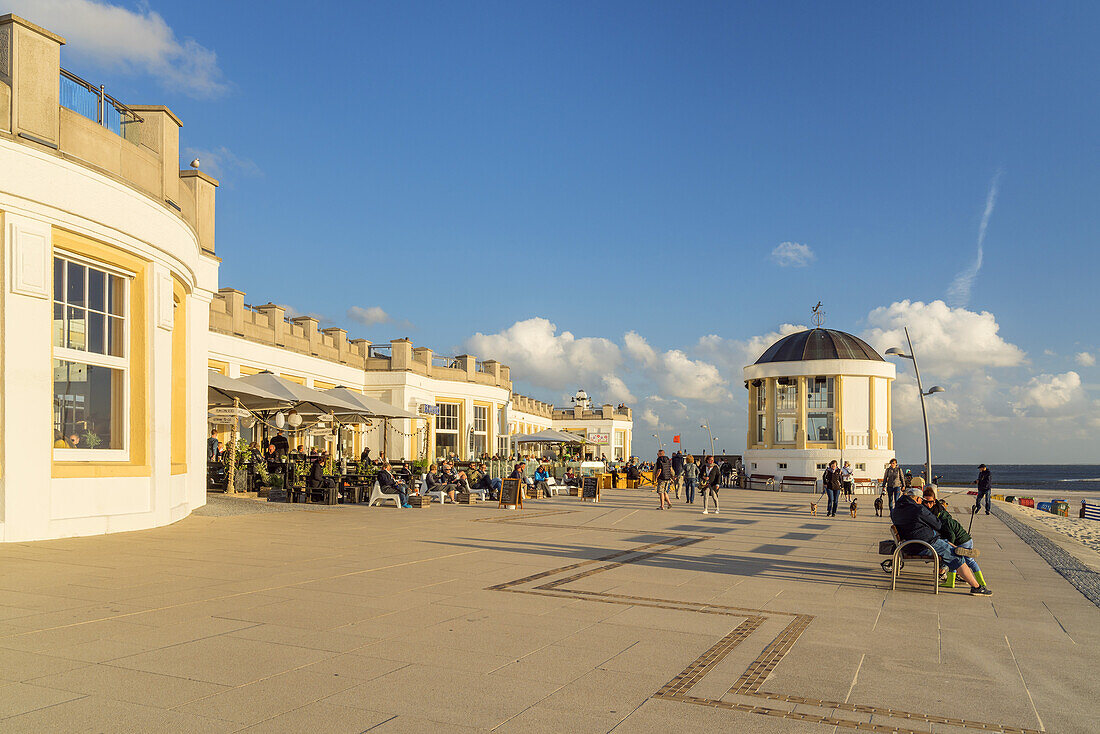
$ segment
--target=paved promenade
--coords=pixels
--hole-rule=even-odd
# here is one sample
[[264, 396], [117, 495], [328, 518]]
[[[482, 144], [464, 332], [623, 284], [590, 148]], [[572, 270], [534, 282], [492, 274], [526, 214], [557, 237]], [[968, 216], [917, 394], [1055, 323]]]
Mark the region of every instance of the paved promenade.
[[194, 516], [168, 528], [112, 536], [0, 546], [0, 732], [554, 732], [829, 732], [843, 729], [888, 732], [1093, 732], [1100, 717], [1095, 676], [1100, 653], [1100, 611], [997, 517], [977, 516], [974, 531], [992, 598], [971, 598], [963, 588], [931, 594], [927, 564], [907, 565], [904, 588], [891, 593], [875, 552], [889, 525], [864, 499], [858, 518], [809, 516], [807, 496], [722, 490], [722, 515], [702, 516], [696, 506], [657, 512], [652, 493], [634, 490], [608, 492], [598, 506], [567, 497], [535, 502], [515, 513], [484, 505], [423, 508], [306, 507], [292, 511]]

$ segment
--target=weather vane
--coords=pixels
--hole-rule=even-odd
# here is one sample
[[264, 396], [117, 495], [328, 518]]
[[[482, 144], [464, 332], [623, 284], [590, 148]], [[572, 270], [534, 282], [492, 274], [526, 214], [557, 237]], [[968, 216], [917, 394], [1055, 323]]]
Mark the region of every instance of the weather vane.
[[825, 312], [822, 307], [822, 303], [819, 301], [812, 309], [813, 316], [812, 317], [812, 321], [816, 327], [821, 327], [825, 321]]

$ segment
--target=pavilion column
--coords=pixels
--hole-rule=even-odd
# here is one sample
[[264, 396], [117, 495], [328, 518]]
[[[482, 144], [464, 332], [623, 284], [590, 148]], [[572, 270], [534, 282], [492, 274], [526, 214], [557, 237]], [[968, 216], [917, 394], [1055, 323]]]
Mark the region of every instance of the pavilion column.
[[807, 384], [805, 375], [797, 377], [797, 416], [795, 432], [796, 449], [806, 449], [808, 428], [807, 423], [808, 419], [807, 400]]
[[842, 452], [845, 447], [845, 440], [843, 428], [843, 376], [837, 375], [835, 379], [834, 410], [834, 420], [835, 424], [834, 429], [835, 447]]
[[765, 399], [765, 427], [764, 438], [765, 448], [769, 448], [774, 445], [775, 417], [776, 387], [776, 378], [771, 377], [766, 378], [765, 385], [766, 394]]

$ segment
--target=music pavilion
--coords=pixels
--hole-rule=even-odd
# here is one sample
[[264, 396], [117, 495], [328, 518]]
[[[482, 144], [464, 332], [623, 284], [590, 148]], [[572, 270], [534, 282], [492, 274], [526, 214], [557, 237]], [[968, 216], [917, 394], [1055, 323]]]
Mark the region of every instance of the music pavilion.
[[891, 422], [891, 387], [896, 375], [896, 368], [859, 337], [833, 329], [815, 328], [784, 337], [772, 345], [756, 362], [742, 370], [749, 395], [745, 466], [754, 488], [763, 488], [770, 477], [774, 482], [768, 485], [779, 489], [784, 479], [819, 477], [830, 460], [849, 461], [857, 478], [881, 478], [884, 467], [894, 455]]

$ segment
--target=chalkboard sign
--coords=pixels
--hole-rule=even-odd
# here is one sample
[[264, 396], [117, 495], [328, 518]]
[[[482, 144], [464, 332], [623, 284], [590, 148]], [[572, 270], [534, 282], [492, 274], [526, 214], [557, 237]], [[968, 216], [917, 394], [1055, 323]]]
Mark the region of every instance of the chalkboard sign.
[[582, 500], [590, 500], [598, 502], [600, 494], [598, 477], [593, 476], [591, 477], [584, 477], [582, 481], [582, 490], [581, 494]]
[[522, 480], [509, 478], [504, 478], [502, 482], [498, 507], [504, 507], [518, 509], [522, 509], [523, 503]]

